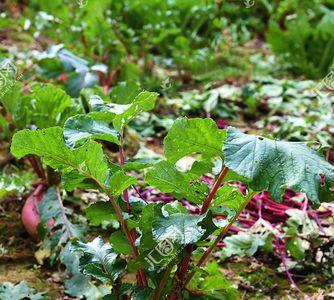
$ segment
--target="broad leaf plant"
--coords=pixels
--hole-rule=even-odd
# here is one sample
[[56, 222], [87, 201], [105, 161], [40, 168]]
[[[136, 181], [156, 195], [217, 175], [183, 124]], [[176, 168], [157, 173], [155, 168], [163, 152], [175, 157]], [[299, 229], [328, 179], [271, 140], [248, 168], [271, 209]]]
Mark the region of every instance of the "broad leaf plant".
[[[303, 143], [278, 141], [259, 136], [245, 134], [232, 127], [223, 130], [218, 128], [212, 119], [188, 118], [181, 117], [176, 120], [164, 140], [164, 150], [165, 158], [159, 161], [126, 158], [124, 148], [126, 129], [131, 120], [141, 113], [154, 109], [157, 93], [142, 91], [128, 104], [115, 104], [91, 95], [88, 113], [71, 116], [62, 126], [32, 130], [24, 129], [13, 135], [11, 151], [17, 158], [33, 155], [40, 157], [43, 163], [61, 174], [61, 185], [66, 191], [94, 189], [108, 196], [109, 202], [100, 201], [91, 205], [87, 211], [94, 223], [99, 224], [109, 215], [120, 223], [119, 229], [112, 233], [108, 244], [100, 236], [87, 243], [73, 238], [68, 250], [81, 256], [77, 267], [81, 273], [111, 287], [110, 292], [104, 299], [190, 299], [193, 287], [205, 294], [215, 295], [214, 300], [233, 293], [233, 287], [222, 277], [214, 264], [210, 263], [204, 267], [214, 248], [225, 235], [252, 197], [259, 192], [268, 191], [274, 200], [279, 201], [287, 188], [304, 193], [315, 206], [334, 198], [334, 167], [327, 162], [322, 155]], [[138, 191], [135, 186], [153, 187], [163, 193], [173, 194], [175, 201], [171, 203], [149, 202], [128, 192], [130, 188]], [[111, 143], [119, 147], [119, 160], [113, 161], [105, 148]], [[190, 156], [195, 161], [186, 171], [180, 168], [180, 162]], [[215, 177], [214, 185], [208, 186], [203, 180], [203, 176]], [[198, 214], [189, 213], [187, 205], [197, 206]], [[246, 194], [239, 190], [237, 183], [242, 183], [247, 189]], [[135, 274], [136, 283], [130, 280], [125, 274]], [[226, 216], [224, 220], [215, 218], [217, 214]], [[51, 214], [58, 223], [59, 214]], [[54, 187], [49, 193], [55, 193]], [[75, 230], [69, 226], [67, 230]]]

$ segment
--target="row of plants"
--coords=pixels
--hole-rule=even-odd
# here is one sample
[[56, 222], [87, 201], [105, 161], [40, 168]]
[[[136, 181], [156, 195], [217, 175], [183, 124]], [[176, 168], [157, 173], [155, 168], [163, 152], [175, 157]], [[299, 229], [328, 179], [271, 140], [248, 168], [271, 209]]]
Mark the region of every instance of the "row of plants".
[[[161, 82], [172, 72], [179, 75], [179, 80], [186, 85], [192, 82], [208, 82], [229, 77], [248, 77], [251, 63], [246, 52], [238, 47], [255, 37], [268, 42], [280, 60], [282, 70], [287, 69], [296, 75], [318, 80], [325, 76], [333, 65], [331, 54], [333, 50], [332, 35], [333, 5], [332, 1], [323, 0], [312, 3], [302, 0], [269, 2], [265, 0], [255, 1], [254, 5], [248, 8], [242, 3], [230, 3], [198, 1], [191, 3], [187, 1], [171, 1], [162, 5], [160, 1], [89, 1], [82, 7], [74, 1], [55, 1], [51, 4], [36, 0], [26, 5], [11, 5], [7, 1], [3, 5], [7, 12], [1, 16], [1, 27], [11, 29], [6, 31], [5, 38], [10, 39], [15, 35], [20, 49], [20, 44], [30, 43], [31, 48], [43, 53], [38, 59], [43, 76], [60, 79], [67, 86], [67, 90], [72, 96], [77, 96], [81, 87], [98, 83], [107, 90], [117, 82], [131, 79], [142, 82], [145, 87], [159, 91]], [[34, 56], [24, 50], [19, 59], [31, 60]], [[241, 41], [237, 40], [243, 34], [248, 36]], [[55, 46], [48, 48], [50, 38]], [[81, 41], [74, 45], [72, 41]], [[75, 55], [79, 55], [83, 59], [78, 59]], [[12, 57], [16, 62], [18, 57]], [[33, 75], [26, 72], [26, 76]]]

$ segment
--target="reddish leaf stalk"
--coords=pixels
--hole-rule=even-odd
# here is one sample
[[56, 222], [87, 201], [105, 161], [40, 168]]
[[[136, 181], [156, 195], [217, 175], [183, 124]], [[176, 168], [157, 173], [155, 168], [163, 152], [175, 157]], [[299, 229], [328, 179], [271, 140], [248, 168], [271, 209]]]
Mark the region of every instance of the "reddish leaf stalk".
[[[238, 218], [244, 209], [247, 205], [249, 201], [247, 201], [234, 217], [231, 220], [227, 226], [223, 228], [221, 232], [217, 237], [214, 242], [205, 252], [200, 259], [196, 266], [199, 268], [200, 267], [205, 263], [207, 259], [213, 251], [214, 247], [216, 247], [219, 242], [224, 236], [228, 231], [233, 224]], [[192, 271], [187, 277], [185, 281], [185, 284], [187, 284], [192, 278], [196, 272], [197, 271]]]
[[[143, 269], [141, 269], [137, 271], [137, 281], [139, 286], [147, 286], [148, 282], [147, 281], [146, 275]], [[123, 135], [122, 133], [119, 139], [120, 141], [120, 148], [119, 152], [120, 156], [120, 160], [119, 164], [120, 166], [124, 166], [126, 158], [125, 156]], [[128, 238], [132, 248], [135, 249], [136, 255], [137, 257], [138, 255], [138, 251], [135, 245], [136, 235], [136, 234], [135, 230], [129, 231], [128, 229], [129, 238]], [[126, 209], [129, 214], [131, 213], [131, 206], [129, 198], [129, 193], [127, 188], [123, 193], [123, 197], [126, 202]]]
[[279, 243], [279, 237], [277, 236], [275, 236], [275, 242], [277, 251], [278, 250], [280, 258], [284, 267], [286, 274], [289, 280], [291, 285], [299, 292], [301, 293], [301, 290], [300, 290], [295, 282], [292, 277], [287, 264], [286, 261], [286, 259], [285, 246], [281, 246]]
[[200, 214], [202, 214], [206, 213], [210, 205], [212, 200], [220, 186], [227, 173], [229, 169], [225, 166], [214, 184], [213, 188], [212, 189], [207, 197], [204, 202], [202, 208], [200, 212]]
[[[207, 212], [214, 197], [216, 193], [221, 185], [223, 181], [223, 180], [227, 174], [229, 169], [225, 166], [213, 186], [210, 192], [204, 201], [200, 213], [201, 215]], [[191, 260], [191, 256], [194, 249], [195, 249], [195, 245], [188, 245], [186, 248], [186, 255], [183, 260], [182, 260], [177, 272], [177, 276], [179, 281], [183, 281], [188, 269]], [[175, 292], [170, 295], [169, 299], [171, 300], [175, 299], [176, 295], [176, 293]]]
[[[120, 160], [119, 164], [120, 166], [124, 166], [125, 162], [125, 155], [123, 143], [123, 135], [121, 135], [119, 139], [120, 141], [120, 151], [119, 149]], [[130, 213], [131, 211], [131, 205], [129, 199], [129, 194], [127, 188], [123, 193], [123, 197], [127, 204], [126, 205], [127, 212]]]
[[161, 295], [164, 288], [168, 279], [170, 274], [173, 267], [173, 264], [170, 264], [166, 269], [160, 282], [158, 288], [157, 288], [153, 297], [152, 300], [159, 300], [161, 299]]
[[28, 159], [34, 170], [37, 176], [43, 180], [45, 180], [46, 179], [43, 168], [42, 167], [40, 163], [36, 157], [32, 155], [30, 155], [29, 154]]

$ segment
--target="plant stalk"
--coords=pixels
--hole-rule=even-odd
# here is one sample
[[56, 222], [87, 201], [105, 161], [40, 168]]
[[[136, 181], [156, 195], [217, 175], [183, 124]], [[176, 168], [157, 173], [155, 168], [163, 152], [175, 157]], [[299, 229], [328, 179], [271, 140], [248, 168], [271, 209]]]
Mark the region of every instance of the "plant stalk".
[[[123, 131], [119, 139], [120, 141], [120, 148], [119, 152], [120, 156], [120, 160], [119, 164], [120, 166], [124, 166], [126, 158], [125, 155], [124, 146]], [[127, 233], [129, 236], [128, 238], [133, 250], [135, 250], [136, 256], [138, 256], [138, 251], [136, 245], [135, 247], [136, 234], [135, 229], [131, 231], [127, 229]], [[147, 286], [147, 280], [146, 275], [143, 269], [141, 269], [137, 271], [137, 277], [138, 285], [141, 286]], [[127, 213], [131, 214], [131, 206], [129, 198], [129, 194], [128, 189], [127, 189], [123, 191], [123, 197], [126, 202], [126, 207]], [[125, 222], [124, 223], [126, 226]]]
[[154, 295], [153, 296], [152, 300], [159, 300], [161, 299], [161, 295], [164, 288], [167, 282], [169, 276], [173, 267], [173, 266], [172, 262], [166, 269], [161, 280], [157, 289], [156, 290]]
[[217, 191], [221, 185], [223, 180], [227, 174], [229, 169], [225, 166], [214, 184], [212, 189], [206, 198], [203, 204], [202, 208], [200, 212], [201, 215], [207, 212], [208, 209]]
[[[119, 139], [120, 141], [120, 148], [119, 152], [120, 156], [120, 160], [119, 164], [121, 167], [124, 166], [126, 158], [125, 155], [123, 143], [124, 142], [123, 138], [123, 134], [122, 134]], [[129, 194], [127, 188], [123, 193], [123, 197], [126, 202], [126, 208], [128, 213], [131, 213], [131, 205], [129, 199]]]
[[[207, 212], [213, 199], [215, 195], [222, 183], [224, 179], [227, 174], [229, 169], [225, 166], [221, 172], [219, 176], [215, 182], [210, 192], [204, 201], [200, 213], [201, 215]], [[186, 250], [187, 251], [186, 255], [181, 262], [181, 263], [178, 269], [177, 274], [178, 280], [182, 282], [183, 281], [188, 269], [189, 265], [191, 261], [191, 256], [194, 249], [195, 249], [195, 245], [187, 245]], [[176, 293], [175, 292], [170, 295], [169, 299], [171, 300], [175, 298]]]
[[[220, 233], [216, 238], [213, 244], [207, 249], [198, 262], [196, 266], [196, 267], [200, 268], [205, 262], [219, 242], [224, 236], [228, 231], [233, 224], [238, 218], [244, 209], [247, 205], [250, 200], [251, 199], [249, 199], [232, 219], [231, 220], [228, 225], [224, 227]], [[195, 270], [188, 275], [185, 281], [185, 284], [187, 284], [192, 278], [196, 272]]]
[[34, 170], [36, 174], [40, 179], [44, 180], [46, 179], [43, 168], [42, 167], [38, 159], [33, 155], [28, 155], [28, 157], [27, 157]]

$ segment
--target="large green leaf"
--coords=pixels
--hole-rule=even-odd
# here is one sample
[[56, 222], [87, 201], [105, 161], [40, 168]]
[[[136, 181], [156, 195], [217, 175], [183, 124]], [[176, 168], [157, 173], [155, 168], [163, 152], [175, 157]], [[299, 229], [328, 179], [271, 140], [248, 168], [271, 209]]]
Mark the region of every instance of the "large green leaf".
[[68, 242], [59, 254], [59, 258], [61, 262], [66, 268], [65, 274], [71, 278], [66, 278], [65, 283], [65, 289], [66, 293], [74, 297], [78, 297], [79, 298], [90, 293], [95, 287], [90, 281], [90, 277], [83, 275], [79, 270], [79, 263], [80, 253], [74, 253], [70, 251], [71, 242]]
[[96, 139], [108, 141], [119, 145], [118, 135], [117, 131], [112, 128], [106, 123], [102, 121], [93, 119], [90, 115], [77, 115], [70, 118], [65, 122], [64, 127], [63, 133], [65, 141], [68, 147], [73, 148], [80, 146], [85, 143], [89, 139]]
[[196, 193], [195, 189], [189, 184], [186, 176], [182, 173], [177, 170], [173, 164], [167, 161], [161, 161], [153, 166], [148, 172], [146, 176], [146, 181], [151, 185], [157, 188], [161, 191], [165, 193], [176, 193], [192, 202], [199, 204], [205, 196], [198, 193]]
[[211, 211], [204, 215], [191, 215], [182, 204], [178, 203], [163, 205], [163, 203], [149, 203], [143, 210], [140, 217], [139, 226], [141, 235], [139, 240], [141, 252], [137, 262], [138, 266], [145, 265], [165, 266], [177, 257], [180, 250], [189, 244], [197, 242], [206, 238], [218, 228], [213, 223]]
[[152, 110], [154, 108], [155, 104], [158, 94], [153, 92], [143, 91], [137, 95], [133, 101], [129, 106], [123, 113], [118, 115], [114, 118], [113, 123], [116, 129], [120, 130], [126, 125], [135, 117], [141, 113], [143, 112]]
[[279, 141], [272, 140], [258, 136], [245, 134], [240, 132], [234, 128], [229, 127], [227, 131], [227, 138], [223, 148], [226, 166], [249, 180], [249, 184], [253, 190], [257, 191], [268, 190], [273, 198], [278, 201], [288, 186], [295, 191], [304, 192], [314, 203], [319, 204], [320, 202], [333, 200], [334, 196], [334, 167], [322, 158], [319, 154], [308, 147], [303, 143]]
[[224, 130], [220, 130], [212, 119], [204, 119], [196, 118], [192, 119], [182, 118], [178, 118], [173, 124], [166, 137], [164, 140], [164, 151], [167, 159], [174, 163], [183, 157], [194, 152], [202, 154], [209, 157], [222, 156], [221, 148], [226, 137], [226, 134]]
[[143, 210], [140, 216], [139, 225], [139, 227], [141, 235], [139, 241], [140, 239], [140, 248], [144, 251], [153, 249], [156, 244], [156, 243], [153, 238], [152, 231], [152, 220], [154, 220], [160, 213], [161, 209], [163, 205], [162, 203], [149, 203]]
[[100, 119], [110, 122], [112, 121], [115, 128], [121, 133], [123, 127], [128, 124], [131, 120], [141, 113], [147, 111], [154, 109], [155, 104], [158, 94], [153, 92], [143, 91], [138, 94], [130, 104], [123, 104], [125, 105], [110, 103], [106, 103], [99, 97], [95, 96], [90, 99], [90, 104], [93, 111], [91, 115], [95, 116]]
[[261, 233], [239, 232], [240, 233], [225, 238], [224, 241], [225, 245], [223, 252], [224, 256], [229, 257], [234, 255], [243, 256], [252, 256], [260, 249], [268, 243], [270, 244], [272, 241], [272, 236], [270, 232]]
[[110, 236], [109, 240], [112, 246], [115, 251], [116, 252], [120, 254], [126, 254], [130, 255], [133, 253], [128, 241], [124, 233], [120, 230], [115, 232]]
[[285, 240], [286, 244], [286, 248], [294, 259], [299, 260], [301, 260], [305, 258], [305, 253], [309, 246], [309, 243], [298, 236], [299, 233], [298, 233], [297, 229], [293, 228], [287, 228], [289, 229], [285, 232], [287, 236]]
[[109, 244], [105, 244], [101, 237], [96, 237], [92, 242], [86, 243], [81, 242], [77, 240], [73, 241], [70, 249], [74, 252], [79, 252], [84, 253], [80, 259], [80, 269], [84, 275], [90, 275], [102, 281], [109, 281], [107, 280], [115, 281], [119, 276], [125, 267], [124, 261], [117, 259], [117, 255]]
[[71, 150], [66, 147], [64, 143], [62, 129], [58, 127], [52, 127], [50, 128], [35, 131], [27, 130], [23, 130], [18, 132], [14, 135], [12, 140], [11, 151], [17, 158], [21, 158], [29, 154], [33, 154], [42, 157], [44, 162], [48, 165], [66, 175], [72, 175], [67, 177], [68, 180], [74, 180], [75, 183], [67, 184], [72, 188], [88, 178], [100, 183], [105, 183], [108, 173], [108, 162], [102, 150], [102, 146], [94, 141], [89, 141], [83, 146], [75, 150]]
[[238, 291], [233, 282], [228, 279], [222, 275], [221, 266], [216, 262], [208, 262], [205, 266], [205, 270], [198, 270], [193, 278], [189, 283], [189, 287], [193, 290], [201, 291], [202, 293], [206, 295], [206, 299], [221, 299], [236, 300], [242, 298], [238, 295]]
[[132, 101], [135, 97], [140, 91], [140, 86], [138, 82], [134, 80], [126, 80], [128, 81], [123, 81], [118, 83], [116, 86], [112, 88], [110, 92], [111, 101], [119, 104], [128, 104], [132, 102]]

